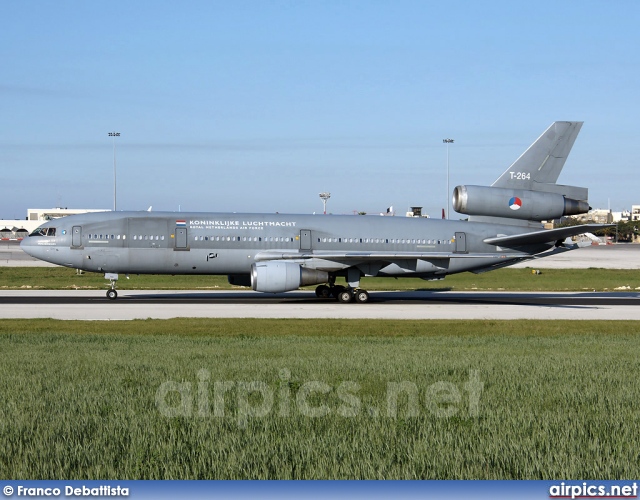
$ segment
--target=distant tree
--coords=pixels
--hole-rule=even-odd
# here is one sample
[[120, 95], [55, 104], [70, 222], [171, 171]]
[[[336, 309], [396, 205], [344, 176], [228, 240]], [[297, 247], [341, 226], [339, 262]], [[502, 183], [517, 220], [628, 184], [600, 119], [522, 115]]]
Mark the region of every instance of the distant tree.
[[357, 213], [359, 214], [357, 215], [365, 215], [368, 213], [361, 211]]
[[564, 217], [557, 225], [556, 223], [555, 227], [571, 227], [583, 224], [586, 222], [580, 222], [577, 218], [571, 217]]
[[[630, 242], [634, 241], [634, 237], [639, 234], [639, 225], [638, 221], [622, 221], [618, 223], [617, 231], [618, 237], [618, 241]], [[616, 232], [616, 227], [612, 228], [607, 229], [609, 235], [615, 236]]]

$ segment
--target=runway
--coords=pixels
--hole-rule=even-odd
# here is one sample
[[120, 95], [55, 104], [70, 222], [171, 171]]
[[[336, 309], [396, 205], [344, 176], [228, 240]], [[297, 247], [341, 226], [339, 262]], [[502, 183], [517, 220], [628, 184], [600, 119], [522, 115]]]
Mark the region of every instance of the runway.
[[44, 318], [82, 320], [103, 320], [164, 319], [180, 317], [201, 318], [269, 318], [412, 319], [554, 319], [577, 320], [640, 320], [640, 292], [613, 293], [571, 292], [543, 293], [481, 292], [372, 292], [369, 304], [343, 304], [330, 299], [318, 299], [313, 292], [293, 292], [270, 295], [247, 291], [219, 292], [184, 291], [122, 291], [117, 301], [107, 301], [103, 291], [4, 291], [0, 300], [0, 315], [4, 318]]
[[[317, 299], [313, 293], [300, 291], [274, 295], [243, 291], [205, 292], [199, 291], [121, 291], [118, 301], [107, 301], [104, 291], [45, 291], [27, 290], [13, 291], [3, 290], [0, 295], [0, 314], [2, 318], [45, 318], [83, 320], [123, 320], [151, 318], [162, 319], [181, 317], [216, 318], [310, 318], [379, 319], [503, 319], [640, 320], [640, 294], [632, 291], [617, 293], [543, 293], [422, 291], [418, 292], [371, 292], [370, 304], [341, 304], [334, 301]], [[552, 268], [583, 268], [640, 269], [640, 245], [621, 245], [588, 247], [564, 254], [526, 262], [513, 267]], [[53, 266], [31, 258], [22, 252], [16, 242], [0, 244], [0, 266]]]

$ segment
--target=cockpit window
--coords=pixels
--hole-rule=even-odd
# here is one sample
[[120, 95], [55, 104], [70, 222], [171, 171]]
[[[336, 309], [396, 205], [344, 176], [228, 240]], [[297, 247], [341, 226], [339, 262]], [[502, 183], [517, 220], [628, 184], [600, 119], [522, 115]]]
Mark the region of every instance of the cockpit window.
[[30, 235], [31, 236], [55, 236], [56, 234], [56, 228], [49, 227], [49, 228], [44, 227], [40, 227], [33, 231]]

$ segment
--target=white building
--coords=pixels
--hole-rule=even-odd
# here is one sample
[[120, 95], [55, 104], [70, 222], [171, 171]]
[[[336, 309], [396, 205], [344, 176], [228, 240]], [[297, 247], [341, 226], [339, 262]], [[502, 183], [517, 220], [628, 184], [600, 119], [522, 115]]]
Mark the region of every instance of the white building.
[[57, 207], [50, 209], [28, 209], [26, 220], [0, 220], [0, 240], [10, 240], [21, 239], [25, 237], [38, 227], [47, 221], [65, 216], [93, 212], [103, 212], [109, 210], [103, 209], [70, 209]]

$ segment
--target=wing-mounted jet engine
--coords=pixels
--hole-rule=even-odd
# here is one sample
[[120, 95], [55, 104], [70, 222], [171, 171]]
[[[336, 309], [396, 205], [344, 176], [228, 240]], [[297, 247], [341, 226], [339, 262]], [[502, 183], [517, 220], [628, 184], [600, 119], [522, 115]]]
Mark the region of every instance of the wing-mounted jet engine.
[[326, 272], [305, 268], [295, 262], [277, 261], [262, 262], [254, 263], [251, 268], [251, 286], [256, 291], [263, 292], [278, 293], [295, 290], [302, 286], [312, 285], [329, 282], [329, 274]]

